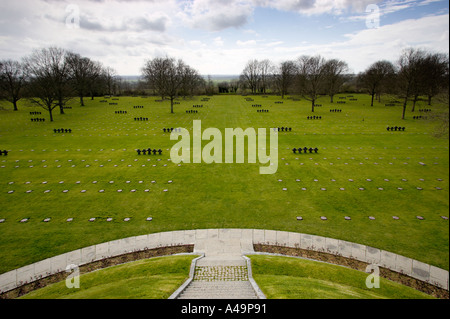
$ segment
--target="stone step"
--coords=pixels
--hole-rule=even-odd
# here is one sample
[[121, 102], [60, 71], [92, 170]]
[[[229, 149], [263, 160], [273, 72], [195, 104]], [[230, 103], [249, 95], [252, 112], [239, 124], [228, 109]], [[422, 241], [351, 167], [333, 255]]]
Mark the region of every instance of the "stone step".
[[249, 281], [213, 281], [209, 282], [203, 281], [192, 281], [190, 285], [186, 289], [177, 299], [258, 299]]

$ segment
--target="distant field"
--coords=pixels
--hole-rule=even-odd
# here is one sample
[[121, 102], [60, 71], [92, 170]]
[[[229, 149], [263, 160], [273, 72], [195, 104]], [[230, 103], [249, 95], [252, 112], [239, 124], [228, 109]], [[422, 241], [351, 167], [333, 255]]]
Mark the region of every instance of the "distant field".
[[[100, 102], [104, 98], [86, 99], [86, 107], [80, 107], [76, 99], [70, 103], [65, 115], [54, 114], [55, 121], [51, 123], [42, 109], [29, 107], [30, 103], [22, 100], [16, 113], [5, 101], [0, 104], [0, 150], [7, 149], [10, 154], [0, 156], [0, 219], [5, 219], [0, 225], [0, 273], [59, 254], [94, 244], [135, 235], [173, 230], [207, 228], [256, 228], [293, 231], [337, 238], [384, 249], [449, 270], [449, 230], [448, 219], [449, 197], [449, 140], [432, 136], [436, 123], [428, 120], [413, 120], [408, 106], [407, 120], [401, 120], [401, 106], [385, 106], [391, 99], [385, 98], [371, 108], [368, 95], [355, 95], [356, 101], [335, 97], [335, 104], [330, 104], [328, 98], [320, 98], [315, 114], [311, 113], [310, 102], [285, 99], [281, 105], [279, 96], [254, 96], [251, 102], [241, 96], [211, 96], [209, 101], [201, 101], [202, 97], [186, 100], [180, 99], [172, 115], [168, 101], [156, 102], [160, 97], [121, 97], [114, 101]], [[169, 150], [175, 143], [162, 128], [183, 127], [192, 130], [193, 119], [202, 119], [202, 128], [257, 128], [292, 127], [292, 132], [280, 132], [278, 136], [279, 171], [273, 175], [259, 175], [259, 164], [175, 164], [170, 161]], [[136, 148], [162, 148], [162, 155], [137, 155]], [[306, 147], [319, 148], [318, 154], [294, 154], [291, 148]], [[387, 132], [387, 126], [405, 126], [405, 132]], [[428, 115], [417, 110], [428, 107], [425, 102], [420, 102], [414, 115]], [[259, 113], [251, 104], [261, 104], [269, 113]], [[441, 112], [447, 106], [431, 105], [433, 112]], [[72, 129], [72, 133], [53, 133], [58, 128]], [[46, 122], [31, 122], [31, 118], [46, 118]], [[321, 120], [307, 120], [311, 115], [322, 116]], [[149, 121], [135, 121], [134, 117], [146, 117]], [[42, 115], [29, 115], [30, 111], [41, 111]], [[192, 108], [193, 104], [203, 104], [202, 108]], [[119, 109], [127, 114], [115, 114]], [[329, 112], [336, 108], [343, 112]], [[199, 110], [188, 114], [185, 110]]]

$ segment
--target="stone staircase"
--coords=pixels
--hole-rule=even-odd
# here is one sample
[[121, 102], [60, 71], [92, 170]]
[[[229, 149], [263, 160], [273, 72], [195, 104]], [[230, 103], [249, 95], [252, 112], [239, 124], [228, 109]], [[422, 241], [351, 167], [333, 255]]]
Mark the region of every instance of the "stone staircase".
[[204, 255], [195, 259], [191, 267], [190, 279], [179, 288], [170, 298], [173, 299], [265, 299], [264, 295], [252, 278], [250, 260], [243, 254], [254, 251], [252, 243], [236, 236], [231, 232], [222, 238], [213, 233], [209, 234], [203, 238], [198, 239], [194, 247], [194, 252]]
[[193, 279], [190, 283], [176, 299], [259, 299], [252, 285], [249, 280], [248, 269], [245, 260], [241, 257], [221, 259], [205, 257], [199, 260], [196, 267]]

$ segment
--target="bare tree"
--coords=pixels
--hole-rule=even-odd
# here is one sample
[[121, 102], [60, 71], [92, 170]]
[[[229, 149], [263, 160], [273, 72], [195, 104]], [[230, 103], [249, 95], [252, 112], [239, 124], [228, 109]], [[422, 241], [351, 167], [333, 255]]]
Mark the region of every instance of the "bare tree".
[[188, 66], [184, 66], [186, 67], [183, 69], [182, 80], [182, 85], [180, 89], [181, 92], [184, 97], [190, 96], [194, 95], [195, 91], [203, 84], [204, 80], [198, 73], [197, 70], [194, 69]]
[[293, 84], [297, 71], [296, 66], [294, 61], [285, 61], [280, 63], [280, 64], [274, 73], [274, 84], [276, 89], [281, 95], [282, 99], [284, 99], [284, 96], [289, 93], [289, 89]]
[[428, 98], [428, 105], [431, 105], [432, 98], [438, 94], [447, 87], [448, 89], [449, 63], [449, 58], [447, 54], [435, 53], [431, 53], [426, 56], [424, 63], [424, 71], [423, 86], [424, 92]]
[[326, 62], [324, 58], [319, 55], [313, 57], [307, 56], [303, 56], [298, 59], [298, 73], [297, 77], [298, 81], [300, 94], [307, 100], [311, 101], [312, 105], [312, 112], [314, 112], [315, 103], [320, 93], [324, 86], [324, 80], [325, 76], [324, 67]]
[[51, 111], [56, 107], [52, 104], [56, 101], [56, 105], [60, 107], [60, 114], [64, 114], [63, 107], [68, 100], [72, 98], [72, 89], [69, 84], [68, 65], [66, 62], [66, 50], [59, 48], [51, 47], [34, 51], [30, 56], [25, 59], [26, 69], [30, 76], [30, 82], [32, 85], [30, 92], [32, 92], [32, 100], [49, 111], [51, 120], [53, 120]]
[[258, 87], [260, 92], [261, 93], [265, 94], [267, 89], [268, 89], [270, 80], [272, 79], [272, 76], [274, 72], [274, 67], [271, 61], [267, 59], [258, 62], [259, 74], [259, 83]]
[[399, 69], [396, 84], [397, 82], [398, 94], [403, 100], [403, 104], [402, 119], [405, 119], [407, 103], [410, 98], [413, 98], [413, 107], [412, 111], [414, 111], [415, 102], [421, 91], [423, 80], [423, 62], [427, 53], [424, 50], [410, 48], [403, 51], [398, 61]]
[[163, 98], [168, 97], [171, 102], [171, 113], [173, 113], [173, 104], [174, 100], [178, 95], [183, 83], [186, 68], [189, 67], [181, 60], [175, 61], [175, 58], [164, 57], [166, 58], [156, 58], [152, 60], [148, 60], [145, 64], [142, 70], [143, 76], [147, 81], [151, 88], [152, 88]]
[[349, 69], [347, 63], [344, 61], [336, 59], [332, 59], [327, 61], [326, 61], [323, 67], [324, 69], [324, 88], [326, 92], [330, 97], [330, 102], [333, 103], [333, 98], [335, 94], [339, 93], [340, 89], [346, 80], [345, 74]]
[[57, 93], [54, 87], [55, 84], [54, 79], [51, 75], [46, 72], [35, 70], [33, 74], [30, 79], [28, 87], [27, 87], [31, 102], [41, 107], [49, 113], [49, 118], [53, 123], [53, 111], [58, 105], [58, 98]]
[[18, 111], [17, 103], [22, 97], [21, 93], [27, 80], [27, 75], [25, 66], [21, 63], [17, 61], [9, 60], [0, 61], [0, 89], [4, 94], [7, 100], [13, 104], [14, 111]]
[[358, 75], [358, 81], [359, 85], [366, 89], [371, 96], [371, 106], [375, 105], [374, 104], [374, 98], [376, 94], [380, 96], [382, 90], [391, 78], [392, 79], [395, 75], [395, 67], [391, 62], [384, 60], [381, 61], [378, 61], [372, 64], [367, 70], [362, 73]]
[[248, 61], [245, 67], [240, 76], [240, 79], [244, 86], [250, 88], [252, 94], [253, 93], [257, 93], [258, 91], [258, 87], [261, 79], [259, 63], [257, 60], [251, 60], [249, 61]]
[[108, 96], [109, 95], [114, 95], [116, 90], [116, 81], [117, 71], [110, 67], [104, 67], [102, 71], [102, 75], [101, 75], [105, 84]]
[[52, 84], [52, 90], [54, 90], [57, 98], [57, 103], [60, 110], [60, 114], [64, 114], [64, 106], [67, 101], [72, 98], [72, 88], [69, 83], [70, 77], [69, 79], [68, 65], [66, 60], [67, 52], [63, 49], [55, 47], [50, 47], [34, 51], [26, 60], [26, 67], [32, 77], [44, 78], [49, 78]]
[[95, 90], [102, 86], [101, 82], [101, 78], [103, 67], [101, 63], [97, 61], [93, 61], [91, 66], [90, 75], [88, 78], [88, 91], [90, 92], [91, 100], [95, 99], [94, 98], [94, 94]]
[[101, 69], [98, 63], [96, 63], [88, 58], [75, 53], [69, 52], [66, 58], [66, 62], [68, 63], [69, 71], [69, 76], [76, 91], [80, 99], [80, 105], [84, 107], [84, 102], [83, 98], [87, 95], [93, 82], [97, 80], [100, 75]]

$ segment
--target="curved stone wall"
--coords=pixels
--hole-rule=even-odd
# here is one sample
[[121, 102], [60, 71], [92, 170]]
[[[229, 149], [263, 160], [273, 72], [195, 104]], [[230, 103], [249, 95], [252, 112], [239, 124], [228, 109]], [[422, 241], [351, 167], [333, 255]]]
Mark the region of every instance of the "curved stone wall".
[[248, 254], [253, 253], [253, 244], [261, 244], [283, 246], [328, 253], [377, 265], [401, 273], [444, 289], [449, 290], [449, 271], [406, 257], [373, 247], [331, 238], [300, 233], [281, 231], [257, 229], [196, 229], [156, 233], [125, 238], [83, 248], [43, 260], [27, 266], [16, 269], [0, 275], [0, 293], [6, 292], [25, 284], [66, 270], [67, 266], [72, 264], [80, 266], [96, 261], [128, 253], [161, 247], [181, 245], [194, 245], [194, 252], [205, 253], [207, 244], [212, 241], [219, 240], [223, 243], [229, 243], [240, 248], [242, 254]]

